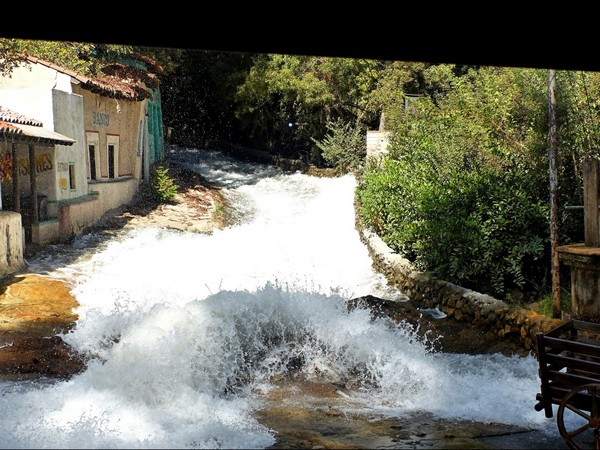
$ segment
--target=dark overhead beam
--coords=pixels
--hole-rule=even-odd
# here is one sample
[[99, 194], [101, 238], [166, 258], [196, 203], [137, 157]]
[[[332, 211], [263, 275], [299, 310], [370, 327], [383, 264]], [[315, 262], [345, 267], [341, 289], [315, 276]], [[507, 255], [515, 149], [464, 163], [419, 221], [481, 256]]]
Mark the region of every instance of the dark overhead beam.
[[467, 2], [425, 3], [421, 6], [400, 4], [391, 9], [382, 3], [363, 2], [359, 4], [324, 8], [292, 3], [280, 7], [262, 8], [255, 4], [211, 4], [211, 10], [187, 11], [177, 8], [161, 8], [159, 21], [153, 16], [147, 21], [140, 17], [119, 27], [110, 28], [78, 26], [75, 21], [67, 27], [57, 27], [50, 24], [26, 28], [3, 23], [0, 36], [33, 39], [74, 41], [235, 52], [297, 54], [476, 65], [526, 67], [565, 70], [581, 70], [600, 71], [600, 59], [597, 55], [596, 17], [593, 11], [580, 5], [562, 4], [554, 9], [535, 4], [525, 8], [523, 3], [505, 2], [498, 4]]

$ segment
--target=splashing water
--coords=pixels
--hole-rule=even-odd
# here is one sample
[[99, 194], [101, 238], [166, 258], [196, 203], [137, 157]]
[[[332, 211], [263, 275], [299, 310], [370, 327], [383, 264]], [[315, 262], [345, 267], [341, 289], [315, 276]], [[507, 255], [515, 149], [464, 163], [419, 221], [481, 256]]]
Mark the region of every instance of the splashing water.
[[53, 255], [30, 261], [30, 269], [68, 280], [80, 305], [76, 330], [64, 337], [68, 343], [91, 358], [86, 371], [66, 381], [0, 382], [0, 406], [4, 412], [0, 421], [0, 446], [7, 448], [265, 448], [276, 442], [271, 432], [254, 419], [253, 412], [262, 405], [256, 393], [268, 390], [273, 377], [295, 373], [309, 379], [341, 381], [354, 386], [347, 408], [387, 416], [402, 416], [423, 410], [439, 417], [498, 422], [540, 429], [554, 425], [532, 407], [540, 385], [534, 357], [477, 356], [436, 353], [408, 327], [381, 319], [373, 320], [366, 309], [347, 310], [347, 299], [369, 294], [391, 299], [403, 298], [374, 268], [354, 226], [353, 194], [355, 179], [350, 175], [332, 179], [285, 173], [267, 166], [237, 162], [220, 153], [189, 149], [174, 149], [171, 159], [222, 186], [235, 208], [245, 213], [242, 223], [208, 235], [148, 228], [128, 230], [96, 247], [93, 237], [83, 236], [72, 246], [55, 246]]

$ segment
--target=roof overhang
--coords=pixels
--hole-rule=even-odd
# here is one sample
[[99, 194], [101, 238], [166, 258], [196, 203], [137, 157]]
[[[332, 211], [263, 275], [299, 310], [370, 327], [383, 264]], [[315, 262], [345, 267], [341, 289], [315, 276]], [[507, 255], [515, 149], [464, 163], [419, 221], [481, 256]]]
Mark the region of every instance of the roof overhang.
[[71, 145], [76, 142], [75, 140], [66, 136], [39, 126], [29, 125], [0, 121], [0, 139], [4, 139], [5, 141], [36, 144], [43, 145]]
[[[146, 89], [144, 85], [132, 79], [123, 80], [117, 77], [106, 75], [93, 78], [79, 74], [72, 70], [60, 66], [54, 63], [29, 55], [25, 57], [29, 63], [35, 63], [43, 65], [71, 77], [72, 83], [92, 92], [96, 94], [113, 98], [134, 101], [141, 101], [154, 98], [152, 93]], [[137, 72], [138, 69], [129, 68], [124, 69]], [[148, 76], [149, 81], [153, 79], [153, 76]], [[113, 73], [115, 69], [113, 66]]]

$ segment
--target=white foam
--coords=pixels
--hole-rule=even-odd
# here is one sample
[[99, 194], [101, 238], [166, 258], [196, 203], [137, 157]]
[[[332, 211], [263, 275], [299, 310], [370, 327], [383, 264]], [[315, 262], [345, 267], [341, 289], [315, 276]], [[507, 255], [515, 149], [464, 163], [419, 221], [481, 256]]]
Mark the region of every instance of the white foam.
[[[53, 275], [70, 279], [79, 304], [77, 328], [64, 338], [78, 350], [94, 357], [85, 372], [64, 383], [0, 383], [0, 409], [11, 412], [0, 419], [0, 447], [79, 448], [216, 448], [268, 447], [274, 443], [274, 435], [255, 420], [252, 413], [259, 404], [252, 391], [268, 389], [270, 379], [294, 366], [307, 378], [339, 380], [362, 387], [348, 394], [352, 407], [384, 415], [403, 415], [416, 411], [429, 411], [437, 416], [543, 427], [554, 425], [533, 408], [538, 385], [536, 360], [529, 358], [436, 354], [409, 329], [382, 319], [372, 320], [367, 310], [346, 311], [346, 299], [369, 294], [392, 297], [402, 295], [387, 285], [383, 276], [373, 271], [371, 261], [354, 228], [353, 191], [356, 183], [352, 176], [330, 179], [297, 174], [286, 175], [264, 166], [235, 164], [217, 153], [193, 165], [201, 152], [185, 150], [186, 163], [208, 177], [217, 168], [219, 181], [241, 210], [253, 212], [243, 223], [209, 235], [154, 229], [134, 229], [97, 247], [88, 246], [93, 239], [81, 237], [79, 249], [68, 248], [68, 260], [61, 261], [59, 246], [54, 256], [31, 264], [45, 270], [54, 264]], [[82, 257], [73, 258], [74, 250], [81, 251]]]

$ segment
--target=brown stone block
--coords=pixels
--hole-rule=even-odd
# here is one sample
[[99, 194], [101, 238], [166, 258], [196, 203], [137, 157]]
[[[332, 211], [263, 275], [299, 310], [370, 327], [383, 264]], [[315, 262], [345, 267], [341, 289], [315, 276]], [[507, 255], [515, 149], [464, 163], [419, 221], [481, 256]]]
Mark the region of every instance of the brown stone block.
[[522, 326], [520, 329], [521, 340], [522, 339], [526, 339], [528, 335], [528, 331], [526, 327]]

